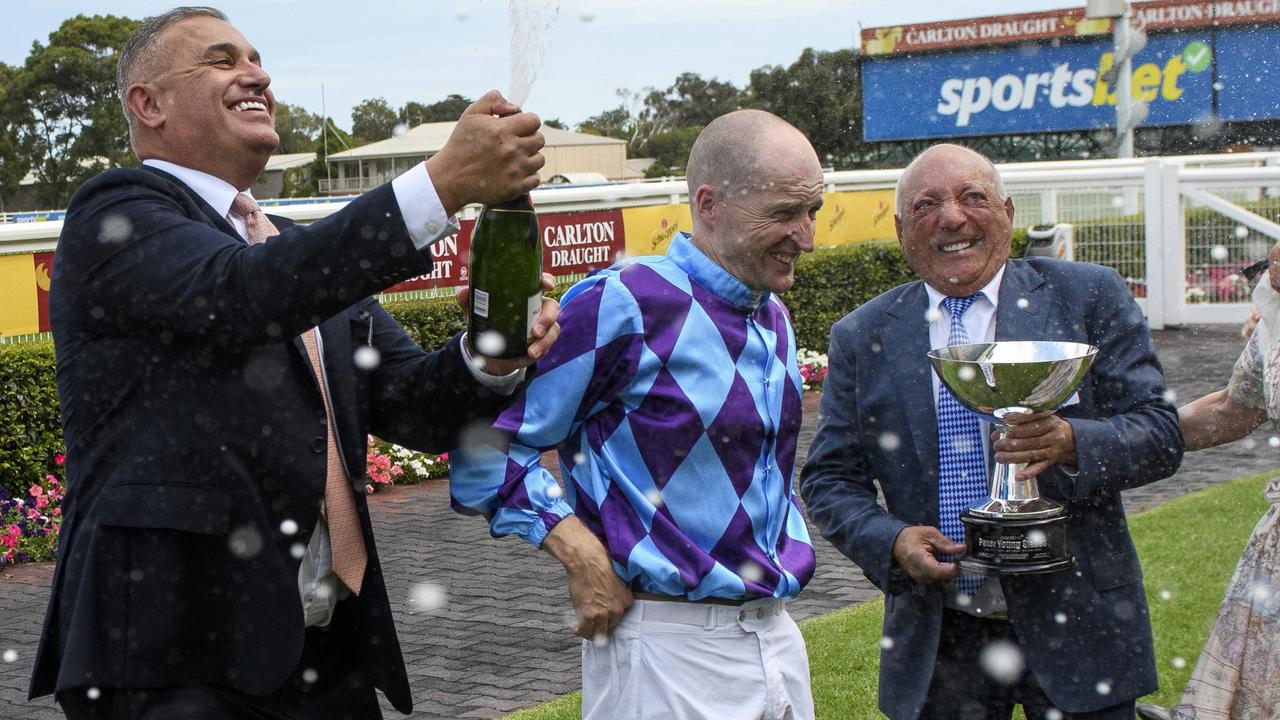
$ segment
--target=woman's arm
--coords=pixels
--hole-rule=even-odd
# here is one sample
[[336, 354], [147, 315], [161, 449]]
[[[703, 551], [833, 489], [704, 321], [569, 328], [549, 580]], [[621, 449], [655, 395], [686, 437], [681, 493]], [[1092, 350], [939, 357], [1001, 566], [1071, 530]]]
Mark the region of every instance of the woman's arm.
[[1203, 449], [1231, 442], [1245, 437], [1262, 424], [1267, 418], [1264, 410], [1252, 408], [1231, 400], [1226, 388], [1204, 396], [1180, 408], [1178, 414], [1186, 450], [1191, 451]]

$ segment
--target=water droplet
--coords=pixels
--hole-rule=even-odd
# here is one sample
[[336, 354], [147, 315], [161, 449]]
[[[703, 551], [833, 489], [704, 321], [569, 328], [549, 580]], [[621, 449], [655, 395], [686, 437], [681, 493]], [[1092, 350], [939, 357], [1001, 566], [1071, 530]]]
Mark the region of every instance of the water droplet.
[[1167, 601], [1171, 600], [1173, 596], [1171, 592], [1167, 590], [1162, 590], [1158, 592], [1158, 597], [1163, 601]]
[[1257, 441], [1251, 437], [1247, 437], [1241, 441], [1242, 448], [1246, 450], [1253, 450], [1257, 445]]
[[1265, 582], [1260, 582], [1253, 585], [1250, 590], [1251, 599], [1256, 604], [1264, 604], [1269, 601], [1275, 590]]
[[1180, 669], [1184, 668], [1187, 664], [1185, 658], [1179, 656], [1172, 659], [1172, 664], [1174, 668]]
[[1234, 230], [1234, 234], [1237, 239], [1244, 239], [1249, 235], [1249, 230], [1246, 226], [1242, 225], [1238, 225]]
[[466, 21], [469, 17], [471, 11], [467, 8], [458, 8], [455, 12], [455, 17], [457, 21], [461, 22]]
[[1221, 82], [1215, 82], [1212, 84], [1213, 90], [1221, 92], [1224, 88], [1224, 84]]
[[598, 633], [593, 636], [592, 641], [597, 648], [604, 648], [608, 643], [608, 636], [604, 633]]
[[1048, 545], [1048, 539], [1047, 535], [1043, 530], [1035, 529], [1030, 529], [1025, 536], [1025, 545], [1032, 547], [1044, 547]]
[[491, 357], [495, 357], [501, 354], [505, 349], [505, 342], [501, 334], [495, 331], [484, 331], [476, 340], [476, 348], [480, 354]]
[[263, 540], [260, 533], [254, 528], [246, 525], [235, 529], [229, 535], [227, 540], [229, 549], [234, 557], [244, 560], [255, 558], [261, 551], [263, 546]]
[[293, 543], [290, 547], [290, 555], [295, 559], [302, 559], [306, 552], [306, 547], [301, 543]]
[[990, 643], [982, 650], [979, 658], [981, 666], [986, 674], [998, 683], [1012, 685], [1018, 681], [1022, 674], [1025, 665], [1021, 650], [1014, 643], [1004, 640], [998, 640]]
[[595, 17], [595, 13], [589, 8], [585, 8], [580, 11], [579, 18], [583, 22], [588, 23], [594, 21]]
[[881, 448], [887, 452], [892, 452], [898, 449], [901, 442], [899, 436], [895, 433], [887, 431], [881, 434], [878, 439], [878, 443]]
[[11, 663], [16, 662], [18, 658], [18, 654], [16, 650], [10, 649], [6, 649], [3, 653], [2, 660], [6, 663]]
[[926, 322], [930, 323], [939, 322], [942, 318], [942, 313], [937, 307], [930, 307], [925, 313], [924, 318]]
[[1123, 206], [1124, 202], [1123, 196], [1119, 195], [1116, 195], [1111, 198], [1111, 205], [1116, 208], [1119, 208]]
[[1097, 694], [1105, 696], [1110, 694], [1112, 690], [1111, 683], [1105, 680], [1098, 682], [1095, 687]]
[[1067, 615], [1062, 612], [1057, 612], [1054, 617], [1055, 622], [1061, 625], [1065, 625], [1067, 623], [1068, 619]]
[[378, 367], [380, 363], [380, 352], [376, 349], [366, 345], [361, 345], [356, 351], [354, 355], [354, 363], [360, 369], [366, 371], [372, 371]]
[[552, 499], [559, 499], [562, 497], [563, 493], [562, 489], [557, 485], [552, 485], [554, 486], [549, 487], [546, 492], [548, 497]]
[[885, 650], [889, 650], [893, 648], [894, 644], [893, 638], [888, 636], [882, 636], [880, 643], [880, 647]]
[[280, 529], [281, 533], [287, 536], [291, 536], [297, 533], [299, 528], [297, 522], [291, 519], [285, 519], [280, 524]]
[[974, 367], [970, 365], [962, 365], [957, 370], [957, 376], [961, 381], [968, 382], [972, 381], [976, 376], [976, 371]]
[[578, 452], [573, 455], [573, 460], [576, 466], [584, 463], [588, 460], [584, 453]]
[[660, 507], [665, 503], [660, 491], [656, 488], [651, 488], [645, 492], [646, 499], [656, 508]]
[[318, 672], [313, 668], [305, 668], [301, 674], [301, 679], [308, 684], [314, 684], [318, 679]]
[[105, 217], [100, 227], [99, 240], [103, 242], [117, 243], [127, 240], [132, 234], [132, 223], [128, 218], [122, 215], [112, 215]]
[[1064, 720], [1064, 714], [1056, 708], [1048, 708], [1045, 713], [1045, 720]]
[[408, 125], [404, 123], [396, 123], [392, 129], [392, 133], [393, 137], [400, 137], [404, 135], [409, 129]]
[[747, 560], [739, 569], [739, 574], [745, 582], [759, 582], [763, 577], [763, 571], [760, 566], [753, 562]]
[[1171, 404], [1176, 403], [1178, 396], [1176, 391], [1170, 388], [1164, 392], [1163, 397], [1165, 401]]
[[1275, 435], [1268, 437], [1268, 445], [1272, 448], [1280, 448], [1280, 437], [1274, 436]]
[[419, 611], [433, 612], [442, 608], [446, 605], [448, 600], [446, 587], [437, 583], [424, 582], [416, 584], [411, 590], [409, 598], [410, 602]]
[[1025, 309], [1029, 307], [1030, 303], [1028, 299], [1024, 297], [1017, 299], [1016, 303], [1017, 307], [1021, 309]]
[[94, 701], [98, 700], [101, 696], [101, 691], [96, 687], [89, 687], [86, 691], [86, 696], [89, 700]]
[[957, 594], [955, 601], [959, 608], [964, 608], [972, 604], [973, 600], [970, 595], [962, 594]]
[[1228, 249], [1222, 245], [1216, 245], [1211, 248], [1210, 254], [1212, 259], [1219, 262], [1225, 261], [1229, 255]]

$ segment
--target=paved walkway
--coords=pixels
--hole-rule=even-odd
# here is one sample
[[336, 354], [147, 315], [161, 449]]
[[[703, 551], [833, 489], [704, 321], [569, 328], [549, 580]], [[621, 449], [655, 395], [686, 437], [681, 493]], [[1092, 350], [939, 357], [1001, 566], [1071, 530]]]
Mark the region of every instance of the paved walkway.
[[[479, 519], [454, 515], [448, 508], [446, 484], [432, 483], [373, 496], [370, 505], [414, 694], [416, 719], [494, 718], [579, 688], [578, 643], [567, 629], [571, 616], [562, 571], [554, 561], [515, 539], [493, 540]], [[0, 576], [0, 704], [0, 719], [52, 720], [63, 717], [48, 698], [25, 704], [25, 693], [52, 570], [49, 562], [7, 568]], [[1224, 386], [1241, 344], [1235, 328], [1205, 326], [1155, 332], [1157, 347], [1178, 405]], [[1189, 455], [1182, 469], [1172, 478], [1125, 493], [1129, 512], [1139, 511], [1188, 492], [1253, 472], [1280, 467], [1280, 453], [1268, 447], [1269, 426], [1264, 426], [1253, 437], [1227, 447]], [[853, 566], [823, 541], [818, 541], [818, 574], [791, 609], [798, 620], [874, 598], [877, 593]], [[438, 590], [445, 592], [447, 601], [436, 611], [424, 611], [413, 600]], [[816, 416], [816, 407], [808, 401], [799, 457], [804, 456]], [[401, 717], [388, 707], [387, 717]]]

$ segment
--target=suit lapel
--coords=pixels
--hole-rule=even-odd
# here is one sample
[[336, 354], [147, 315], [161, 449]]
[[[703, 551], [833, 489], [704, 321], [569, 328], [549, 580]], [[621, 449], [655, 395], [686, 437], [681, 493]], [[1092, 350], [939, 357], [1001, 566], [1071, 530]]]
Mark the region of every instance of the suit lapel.
[[[927, 354], [930, 349], [929, 326], [925, 318], [928, 307], [928, 296], [923, 282], [917, 281], [907, 288], [886, 311], [895, 319], [886, 324], [886, 328], [899, 328], [891, 337], [881, 336], [889, 380], [903, 389], [918, 382], [918, 376], [909, 370], [928, 364]], [[922, 397], [919, 401], [908, 399], [903, 402], [900, 410], [905, 416], [919, 460], [920, 466], [925, 472], [927, 480], [935, 489], [938, 466], [938, 434], [936, 409], [931, 392], [922, 396], [916, 393], [902, 392], [902, 398]]]
[[1026, 263], [1011, 259], [1007, 263], [999, 294], [999, 301], [996, 318], [996, 340], [1035, 340], [1044, 338], [1046, 321], [1050, 313], [1051, 295], [1042, 276]]

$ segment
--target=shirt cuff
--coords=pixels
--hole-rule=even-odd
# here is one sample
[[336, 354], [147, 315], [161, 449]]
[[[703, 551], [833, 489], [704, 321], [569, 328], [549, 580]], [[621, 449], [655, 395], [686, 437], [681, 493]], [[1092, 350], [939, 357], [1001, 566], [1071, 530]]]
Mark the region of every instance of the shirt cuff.
[[447, 216], [427, 171], [425, 162], [419, 162], [409, 170], [392, 180], [392, 188], [407, 230], [417, 250], [422, 251], [441, 239], [458, 232], [460, 228], [457, 216]]
[[500, 395], [511, 395], [525, 378], [526, 368], [520, 368], [510, 373], [502, 375], [497, 375], [486, 372], [482, 367], [482, 363], [470, 351], [465, 331], [461, 339], [461, 350], [468, 369], [477, 382], [488, 389]]

